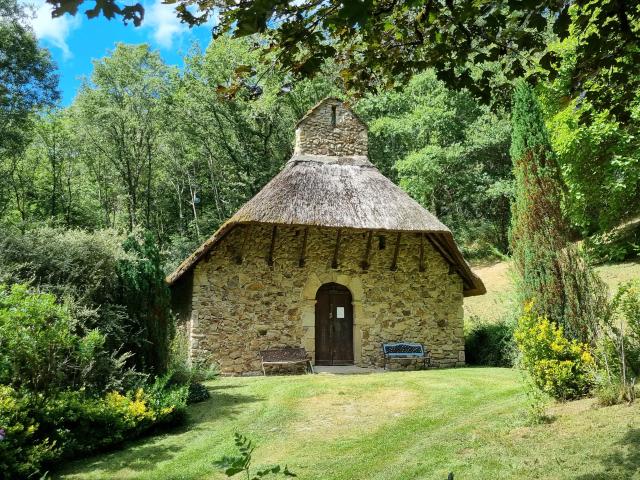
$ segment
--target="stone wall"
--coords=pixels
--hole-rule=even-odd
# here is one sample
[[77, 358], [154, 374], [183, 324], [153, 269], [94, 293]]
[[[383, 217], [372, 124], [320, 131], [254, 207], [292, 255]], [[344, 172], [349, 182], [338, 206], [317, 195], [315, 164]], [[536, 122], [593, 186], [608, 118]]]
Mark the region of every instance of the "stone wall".
[[[366, 126], [358, 120], [351, 110], [345, 107], [343, 103], [338, 100], [329, 98], [325, 100], [312, 111], [299, 123], [296, 134], [295, 154], [342, 156], [366, 156], [368, 152], [368, 143]], [[335, 126], [333, 122], [333, 111], [335, 107]]]
[[[447, 263], [426, 241], [424, 245], [425, 272], [419, 272], [419, 234], [408, 233], [402, 234], [396, 270], [391, 270], [396, 234], [376, 232], [373, 238], [368, 271], [360, 268], [367, 241], [367, 232], [342, 230], [337, 269], [331, 268], [338, 230], [327, 228], [309, 228], [304, 266], [299, 266], [304, 228], [278, 226], [272, 266], [268, 266], [272, 227], [267, 225], [239, 225], [215, 246], [208, 256], [198, 263], [193, 272], [193, 301], [187, 330], [191, 337], [190, 352], [193, 357], [212, 359], [220, 363], [223, 372], [236, 374], [260, 371], [259, 350], [288, 346], [304, 346], [313, 356], [315, 348], [315, 294], [323, 283], [334, 282], [347, 286], [352, 293], [354, 312], [354, 356], [356, 364], [361, 366], [382, 365], [381, 342], [402, 340], [422, 342], [430, 348], [435, 366], [451, 366], [464, 364], [463, 309], [462, 281], [457, 274], [450, 274]], [[383, 249], [379, 236], [385, 237]]]

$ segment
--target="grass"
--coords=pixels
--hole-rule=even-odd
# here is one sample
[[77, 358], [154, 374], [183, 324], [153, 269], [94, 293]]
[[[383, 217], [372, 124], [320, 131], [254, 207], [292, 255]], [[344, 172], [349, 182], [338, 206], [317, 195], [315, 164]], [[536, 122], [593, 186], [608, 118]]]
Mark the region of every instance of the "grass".
[[[472, 269], [482, 279], [487, 289], [486, 295], [466, 298], [464, 303], [465, 317], [467, 321], [473, 316], [477, 316], [485, 320], [494, 321], [506, 316], [512, 308], [513, 294], [514, 288], [508, 262], [498, 262], [487, 265], [477, 266]], [[600, 265], [595, 269], [608, 286], [612, 294], [616, 291], [619, 285], [630, 280], [640, 278], [640, 262], [634, 261], [621, 263]]]
[[286, 464], [302, 479], [342, 480], [353, 479], [446, 479], [448, 472], [453, 471], [456, 479], [640, 479], [640, 404], [595, 408], [589, 399], [553, 406], [553, 423], [531, 426], [525, 423], [525, 398], [517, 371], [497, 368], [465, 368], [461, 369], [340, 376], [332, 375], [238, 378], [224, 378], [209, 384], [213, 396], [209, 401], [190, 407], [191, 424], [176, 432], [151, 437], [128, 444], [125, 449], [71, 463], [58, 473], [60, 479], [214, 479], [225, 478], [211, 464], [222, 455], [234, 453], [233, 434], [236, 430], [257, 441], [254, 465]]

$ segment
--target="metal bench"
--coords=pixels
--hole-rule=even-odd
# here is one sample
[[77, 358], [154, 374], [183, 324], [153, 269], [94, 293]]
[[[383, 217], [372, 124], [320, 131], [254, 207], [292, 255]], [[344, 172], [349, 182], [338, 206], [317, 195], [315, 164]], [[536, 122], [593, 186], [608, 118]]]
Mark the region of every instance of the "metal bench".
[[304, 364], [306, 372], [315, 373], [309, 356], [304, 348], [294, 347], [285, 347], [287, 348], [270, 349], [260, 351], [263, 373], [266, 377], [266, 371], [265, 366], [272, 365], [291, 365]]
[[407, 342], [396, 342], [392, 343], [384, 343], [382, 347], [384, 356], [384, 368], [386, 368], [390, 360], [395, 359], [422, 359], [425, 369], [430, 363], [430, 352], [424, 349], [423, 345], [419, 343]]

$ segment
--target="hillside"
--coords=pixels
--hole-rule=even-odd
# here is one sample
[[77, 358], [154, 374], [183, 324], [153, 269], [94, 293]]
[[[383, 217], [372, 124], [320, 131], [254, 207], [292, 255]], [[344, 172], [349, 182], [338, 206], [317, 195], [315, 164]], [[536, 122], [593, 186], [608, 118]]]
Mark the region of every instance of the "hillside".
[[[488, 320], [497, 320], [508, 312], [513, 298], [513, 282], [509, 267], [509, 262], [502, 262], [473, 266], [473, 270], [483, 281], [487, 289], [486, 295], [466, 298], [464, 308], [466, 322], [473, 316]], [[612, 264], [604, 264], [595, 269], [609, 287], [610, 292], [614, 292], [620, 284], [635, 278], [640, 278], [640, 261], [635, 261]]]

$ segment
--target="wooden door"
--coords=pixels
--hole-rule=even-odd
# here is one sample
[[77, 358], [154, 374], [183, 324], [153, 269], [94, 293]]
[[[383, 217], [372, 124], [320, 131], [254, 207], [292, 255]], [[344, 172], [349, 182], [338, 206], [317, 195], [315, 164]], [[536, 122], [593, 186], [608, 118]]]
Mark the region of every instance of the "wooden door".
[[350, 291], [344, 286], [333, 283], [322, 285], [316, 294], [315, 344], [315, 364], [320, 365], [338, 365], [353, 364], [353, 326], [352, 299]]

